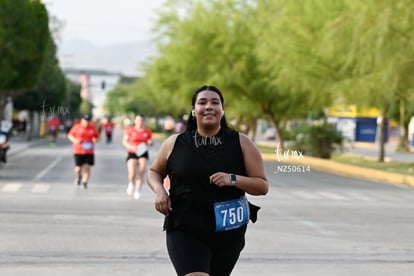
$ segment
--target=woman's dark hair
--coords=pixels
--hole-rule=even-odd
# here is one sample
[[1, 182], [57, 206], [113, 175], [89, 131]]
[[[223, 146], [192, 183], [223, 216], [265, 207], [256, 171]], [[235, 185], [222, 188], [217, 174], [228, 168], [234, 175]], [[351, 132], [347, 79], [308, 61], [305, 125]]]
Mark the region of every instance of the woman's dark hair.
[[[192, 107], [194, 107], [199, 93], [205, 91], [211, 91], [216, 93], [219, 97], [223, 108], [224, 108], [224, 100], [223, 96], [221, 92], [217, 87], [213, 86], [204, 85], [196, 90], [192, 98]], [[186, 131], [190, 131], [198, 129], [197, 128], [196, 118], [192, 115], [192, 112], [190, 112], [186, 125]], [[221, 127], [226, 128], [228, 128], [227, 122], [224, 114], [220, 122]]]
[[141, 113], [137, 113], [139, 114], [136, 114], [135, 118], [138, 117], [140, 117], [144, 119], [145, 121], [145, 115]]

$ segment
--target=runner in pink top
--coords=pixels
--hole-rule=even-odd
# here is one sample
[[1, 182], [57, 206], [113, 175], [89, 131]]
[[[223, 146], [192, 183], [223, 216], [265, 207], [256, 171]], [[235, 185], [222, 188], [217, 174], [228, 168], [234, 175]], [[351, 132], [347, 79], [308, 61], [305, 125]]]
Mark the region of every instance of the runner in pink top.
[[[152, 137], [152, 133], [150, 129], [146, 128], [145, 123], [145, 118], [143, 114], [138, 114], [135, 118], [135, 124], [125, 130], [124, 136], [122, 141], [128, 152], [127, 161], [128, 175], [128, 179], [129, 183], [126, 191], [128, 195], [133, 195], [134, 199], [140, 199], [140, 193], [149, 156], [148, 151], [148, 146], [153, 145]], [[138, 166], [138, 176], [135, 182], [137, 168]]]

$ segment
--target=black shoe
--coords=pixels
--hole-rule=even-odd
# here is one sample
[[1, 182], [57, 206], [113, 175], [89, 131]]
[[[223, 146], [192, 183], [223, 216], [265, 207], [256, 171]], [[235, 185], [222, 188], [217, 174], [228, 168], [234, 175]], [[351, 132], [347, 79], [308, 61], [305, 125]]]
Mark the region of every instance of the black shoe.
[[74, 183], [75, 186], [80, 186], [82, 178], [82, 177], [80, 174], [79, 176], [75, 178]]
[[83, 183], [84, 189], [87, 189], [87, 182], [85, 182]]

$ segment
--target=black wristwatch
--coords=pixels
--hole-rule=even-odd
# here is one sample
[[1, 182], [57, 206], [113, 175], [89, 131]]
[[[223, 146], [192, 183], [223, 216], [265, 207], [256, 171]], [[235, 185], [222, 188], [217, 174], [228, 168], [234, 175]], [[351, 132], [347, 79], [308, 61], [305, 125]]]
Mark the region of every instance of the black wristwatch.
[[236, 184], [237, 178], [235, 174], [230, 174], [231, 185], [232, 184], [234, 187]]

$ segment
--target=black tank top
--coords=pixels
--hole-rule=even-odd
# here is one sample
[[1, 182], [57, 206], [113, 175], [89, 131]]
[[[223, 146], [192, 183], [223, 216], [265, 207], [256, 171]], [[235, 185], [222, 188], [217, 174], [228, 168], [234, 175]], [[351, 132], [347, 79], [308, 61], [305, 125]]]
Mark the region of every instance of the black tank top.
[[214, 231], [215, 227], [214, 209], [213, 203], [238, 198], [246, 193], [237, 187], [227, 186], [220, 188], [210, 182], [209, 177], [214, 173], [219, 172], [232, 173], [240, 175], [246, 175], [244, 161], [239, 138], [239, 133], [233, 130], [222, 128], [216, 136], [212, 137], [201, 137], [195, 131], [191, 132], [188, 131], [181, 134], [177, 137], [173, 150], [168, 159], [167, 166], [167, 171], [170, 178], [170, 196], [172, 204], [172, 211], [166, 218], [164, 228], [167, 230], [177, 229], [203, 231]]

